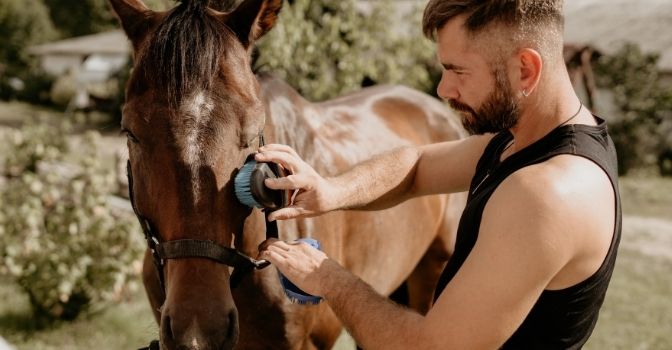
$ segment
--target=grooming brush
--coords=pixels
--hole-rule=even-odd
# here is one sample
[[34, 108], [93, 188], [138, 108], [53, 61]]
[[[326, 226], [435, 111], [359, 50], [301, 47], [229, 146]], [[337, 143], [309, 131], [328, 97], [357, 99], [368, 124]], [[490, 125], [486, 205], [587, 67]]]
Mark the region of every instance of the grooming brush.
[[[305, 305], [314, 305], [318, 304], [322, 301], [321, 297], [308, 294], [300, 289], [295, 285], [288, 279], [283, 275], [279, 272], [280, 281], [286, 295], [292, 303], [300, 304]], [[321, 250], [321, 245], [317, 240], [309, 238], [301, 238], [297, 241], [307, 243], [311, 246], [316, 249]]]
[[235, 195], [241, 203], [249, 207], [264, 208], [275, 210], [286, 206], [289, 202], [289, 191], [276, 190], [270, 189], [264, 185], [264, 180], [268, 178], [277, 178], [286, 176], [285, 172], [281, 167], [274, 163], [257, 163], [254, 158], [254, 155], [250, 155], [235, 177], [234, 182], [234, 187]]

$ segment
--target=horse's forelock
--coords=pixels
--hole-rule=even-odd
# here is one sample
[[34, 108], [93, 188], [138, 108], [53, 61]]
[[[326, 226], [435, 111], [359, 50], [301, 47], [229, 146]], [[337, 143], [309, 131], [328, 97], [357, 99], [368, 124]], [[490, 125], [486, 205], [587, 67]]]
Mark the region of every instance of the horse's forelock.
[[174, 9], [159, 26], [150, 42], [146, 52], [142, 55], [143, 65], [148, 79], [156, 81], [157, 85], [167, 96], [168, 101], [175, 107], [180, 104], [184, 96], [190, 95], [195, 91], [206, 91], [210, 90], [219, 72], [220, 58], [224, 53], [228, 40], [232, 40], [233, 36], [230, 31], [220, 19], [208, 13], [205, 6], [194, 6], [200, 1], [186, 1]]

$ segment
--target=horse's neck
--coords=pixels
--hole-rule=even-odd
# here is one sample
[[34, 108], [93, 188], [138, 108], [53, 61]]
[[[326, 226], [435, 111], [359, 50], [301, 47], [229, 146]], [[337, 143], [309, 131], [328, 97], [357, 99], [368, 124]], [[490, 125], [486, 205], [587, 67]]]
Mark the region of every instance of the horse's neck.
[[321, 103], [312, 103], [306, 100], [282, 80], [262, 75], [260, 79], [267, 114], [266, 131], [270, 142], [286, 144], [292, 146], [303, 159], [321, 174], [329, 176], [343, 172], [352, 166], [387, 150], [407, 144], [407, 140], [402, 139], [386, 125], [381, 116], [372, 110], [372, 106], [395, 93], [390, 87], [382, 87], [364, 90]]
[[319, 171], [330, 173], [336, 170], [325, 155], [331, 154], [331, 150], [327, 149], [324, 144], [324, 140], [319, 136], [319, 130], [327, 116], [319, 106], [308, 101], [282, 80], [268, 76], [263, 76], [259, 78], [262, 88], [262, 92], [267, 114], [265, 133], [269, 142], [289, 145], [297, 151], [305, 161], [312, 165]]

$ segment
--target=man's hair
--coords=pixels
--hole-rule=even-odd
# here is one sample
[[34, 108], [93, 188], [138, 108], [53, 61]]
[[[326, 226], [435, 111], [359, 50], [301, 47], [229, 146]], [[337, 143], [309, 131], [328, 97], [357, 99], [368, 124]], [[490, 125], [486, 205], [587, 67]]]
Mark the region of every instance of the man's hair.
[[461, 15], [466, 15], [464, 27], [468, 34], [475, 36], [484, 31], [495, 28], [499, 31], [508, 29], [507, 33], [514, 42], [531, 44], [541, 51], [542, 56], [558, 54], [558, 47], [561, 54], [562, 32], [564, 24], [563, 7], [563, 0], [430, 0], [424, 12], [423, 21], [423, 33], [429, 38], [435, 41], [437, 32], [450, 20]]

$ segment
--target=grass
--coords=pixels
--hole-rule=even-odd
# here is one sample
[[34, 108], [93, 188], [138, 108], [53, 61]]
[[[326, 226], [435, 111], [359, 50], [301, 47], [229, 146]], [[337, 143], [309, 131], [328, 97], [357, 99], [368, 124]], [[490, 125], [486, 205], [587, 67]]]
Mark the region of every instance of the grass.
[[640, 177], [625, 177], [620, 179], [620, 189], [624, 214], [648, 217], [656, 217], [668, 219], [672, 219], [672, 178]]
[[668, 260], [652, 258], [633, 250], [621, 249], [610, 287], [595, 330], [585, 349], [589, 350], [610, 349], [616, 350], [657, 349], [672, 349], [672, 302], [670, 298], [672, 294], [672, 280], [670, 274], [672, 270], [672, 262]]
[[129, 300], [110, 306], [99, 313], [82, 318], [70, 323], [60, 323], [41, 329], [37, 327], [31, 316], [29, 304], [27, 298], [16, 285], [3, 278], [0, 282], [0, 315], [0, 334], [18, 350], [38, 349], [43, 350], [63, 350], [96, 349], [105, 350], [136, 349], [147, 344], [158, 335], [156, 326], [143, 291], [137, 291]]
[[[603, 308], [594, 333], [585, 348], [589, 350], [608, 349], [618, 350], [655, 349], [672, 349], [672, 273], [672, 260], [666, 258], [646, 255], [629, 243], [637, 240], [636, 237], [654, 237], [661, 232], [634, 232], [626, 226], [624, 230], [616, 266]], [[672, 178], [625, 177], [620, 179], [620, 188], [624, 215], [658, 218], [672, 220]], [[663, 235], [672, 235], [672, 232], [664, 232]]]

